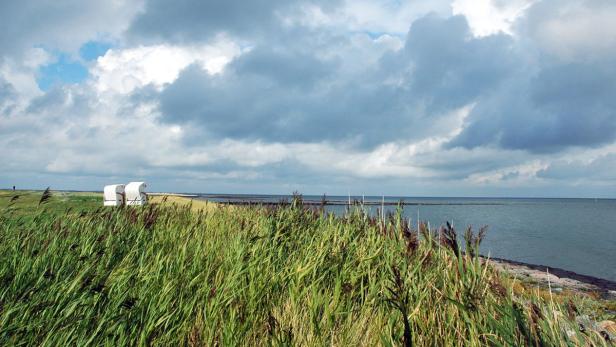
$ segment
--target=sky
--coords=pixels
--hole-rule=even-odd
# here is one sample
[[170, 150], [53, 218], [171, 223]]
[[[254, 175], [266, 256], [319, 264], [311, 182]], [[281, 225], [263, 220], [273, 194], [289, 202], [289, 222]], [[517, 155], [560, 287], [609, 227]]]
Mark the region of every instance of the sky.
[[151, 191], [286, 194], [296, 191], [306, 194], [419, 196], [616, 197], [616, 3], [612, 0], [256, 0], [118, 0], [96, 1], [66, 0], [4, 0], [0, 4], [0, 187], [102, 190], [103, 185], [144, 179]]

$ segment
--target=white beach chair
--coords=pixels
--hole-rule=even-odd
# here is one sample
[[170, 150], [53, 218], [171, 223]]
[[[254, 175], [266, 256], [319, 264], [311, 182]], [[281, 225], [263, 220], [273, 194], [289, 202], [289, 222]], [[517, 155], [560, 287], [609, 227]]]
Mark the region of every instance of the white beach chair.
[[124, 204], [124, 199], [125, 185], [121, 184], [114, 184], [112, 185], [108, 185], [104, 187], [104, 206], [120, 206]]
[[143, 205], [147, 204], [147, 194], [145, 193], [145, 189], [147, 186], [145, 182], [131, 182], [126, 185], [125, 190], [126, 204], [130, 206], [137, 205]]

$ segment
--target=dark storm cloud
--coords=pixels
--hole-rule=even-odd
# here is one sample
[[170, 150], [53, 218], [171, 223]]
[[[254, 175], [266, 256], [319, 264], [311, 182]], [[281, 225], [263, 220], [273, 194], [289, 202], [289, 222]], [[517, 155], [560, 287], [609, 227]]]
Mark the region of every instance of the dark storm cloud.
[[59, 87], [56, 87], [51, 89], [45, 93], [32, 99], [27, 107], [26, 112], [31, 113], [42, 113], [49, 109], [60, 108], [65, 104], [67, 96], [65, 90]]
[[303, 1], [293, 0], [255, 0], [251, 1], [237, 0], [180, 0], [171, 2], [164, 0], [147, 0], [144, 11], [135, 18], [130, 27], [129, 34], [141, 40], [149, 41], [155, 39], [174, 42], [191, 42], [208, 40], [218, 33], [224, 32], [234, 36], [249, 37], [253, 38], [267, 36], [274, 34], [281, 29], [281, 21], [285, 15], [293, 14], [300, 10], [300, 6], [316, 5], [326, 10], [333, 9], [340, 1], [314, 0]]
[[89, 93], [81, 91], [76, 91], [57, 86], [51, 89], [47, 92], [39, 96], [32, 99], [26, 109], [26, 113], [44, 115], [46, 121], [51, 121], [55, 122], [65, 120], [69, 121], [84, 118], [89, 114], [93, 112], [92, 104], [96, 102], [95, 97]]
[[134, 12], [137, 2], [122, 3], [118, 2], [111, 3], [102, 1], [60, 0], [48, 1], [26, 0], [2, 0], [0, 4], [0, 62], [4, 57], [22, 58], [25, 51], [34, 47], [41, 47], [51, 50], [75, 50], [88, 40], [96, 38], [100, 35], [116, 32], [121, 23]]
[[500, 150], [496, 150], [468, 151], [457, 148], [450, 151], [444, 151], [437, 155], [429, 154], [424, 156], [420, 156], [415, 160], [419, 166], [432, 171], [436, 177], [451, 179], [463, 179], [477, 172], [490, 172], [505, 167], [513, 166], [519, 163], [529, 159], [528, 154], [521, 151], [509, 151], [505, 153]]
[[322, 80], [317, 86], [305, 78], [295, 79], [274, 74], [248, 73], [228, 70], [221, 76], [210, 76], [199, 67], [193, 66], [182, 72], [177, 80], [163, 91], [160, 97], [163, 120], [170, 123], [190, 124], [201, 127], [214, 137], [227, 137], [239, 139], [263, 139], [267, 141], [293, 142], [298, 141], [345, 140], [361, 137], [369, 143], [379, 143], [384, 133], [395, 134], [406, 125], [398, 124], [404, 111], [401, 107], [404, 94], [395, 88], [383, 86], [362, 86], [346, 83], [333, 87], [326, 86]]
[[[97, 130], [90, 127], [84, 126], [84, 120], [89, 118], [94, 111], [92, 105], [97, 102], [92, 95], [88, 92], [58, 87], [54, 87], [45, 93], [33, 98], [27, 103], [18, 108], [13, 100], [17, 98], [18, 93], [12, 93], [3, 111], [2, 97], [0, 96], [0, 134], [9, 134], [13, 138], [19, 138], [20, 145], [29, 143], [33, 138], [42, 139], [47, 139], [58, 133], [59, 128], [61, 132], [65, 132], [71, 136], [84, 136], [97, 137]], [[49, 148], [56, 148], [55, 142]], [[0, 94], [2, 89], [0, 79]], [[6, 122], [1, 118], [6, 117]]]
[[584, 162], [579, 160], [573, 161], [557, 161], [552, 163], [546, 168], [538, 172], [536, 176], [543, 178], [560, 180], [583, 179], [603, 180], [610, 181], [616, 181], [616, 154], [610, 153], [599, 157], [589, 162]]
[[234, 61], [230, 66], [238, 75], [243, 76], [261, 78], [266, 86], [272, 83], [285, 87], [307, 89], [311, 89], [321, 80], [328, 77], [335, 68], [335, 63], [322, 61], [313, 56], [308, 54], [284, 50], [274, 50], [264, 47], [259, 47]]
[[[488, 92], [515, 69], [513, 54], [510, 49], [513, 40], [508, 36], [501, 34], [479, 39], [472, 38], [466, 19], [461, 15], [445, 19], [430, 15], [415, 21], [410, 30], [404, 49], [399, 58], [412, 65], [412, 74], [409, 78], [410, 92], [413, 98], [418, 98], [427, 103], [427, 113], [438, 113], [461, 107], [471, 102], [483, 93]], [[393, 71], [394, 75], [400, 71]]]
[[[361, 61], [362, 57], [345, 56], [346, 50], [336, 51], [339, 47], [349, 43], [337, 37], [321, 36], [330, 39], [329, 45], [319, 41], [319, 48], [314, 48], [306, 37], [302, 38], [303, 45], [285, 46], [258, 46], [233, 61], [222, 74], [210, 75], [197, 66], [192, 66], [182, 72], [177, 80], [165, 88], [159, 97], [164, 122], [190, 124], [203, 129], [211, 135], [221, 137], [260, 139], [285, 142], [302, 141], [307, 142], [349, 140], [363, 146], [373, 146], [385, 142], [417, 138], [428, 135], [434, 122], [447, 113], [470, 103], [482, 93], [492, 89], [514, 69], [509, 52], [511, 41], [508, 37], [500, 35], [486, 38], [473, 38], [464, 17], [441, 18], [431, 15], [415, 22], [410, 28], [404, 49], [386, 55], [376, 65], [367, 63], [361, 70], [348, 73], [344, 68], [348, 59]], [[336, 58], [321, 58], [324, 48], [336, 53]], [[319, 32], [306, 32], [310, 35], [319, 35]], [[391, 78], [398, 79], [399, 83], [392, 83]]]
[[521, 149], [537, 153], [549, 153], [558, 152], [570, 147], [596, 147], [613, 142], [616, 138], [616, 62], [616, 38], [611, 27], [602, 28], [607, 23], [599, 22], [595, 28], [592, 23], [605, 20], [605, 14], [616, 13], [616, 7], [613, 2], [603, 1], [565, 0], [557, 12], [552, 2], [538, 2], [530, 8], [515, 26], [519, 36], [517, 45], [519, 72], [505, 81], [496, 89], [479, 97], [475, 108], [467, 120], [466, 129], [449, 145], [470, 148], [488, 145], [494, 145], [509, 149]]
[[[520, 33], [532, 35], [515, 41], [509, 36], [501, 34], [478, 38], [472, 36], [465, 18], [461, 16], [442, 18], [432, 15], [417, 20], [411, 25], [403, 50], [383, 55], [379, 66], [368, 66], [361, 72], [345, 76], [338, 71], [350, 59], [363, 59], [341, 55], [339, 60], [318, 58], [335, 51], [344, 38], [326, 35], [321, 31], [278, 26], [279, 14], [298, 6], [295, 2], [259, 4], [259, 10], [249, 11], [253, 4], [184, 2], [170, 10], [157, 2], [149, 2], [144, 13], [134, 22], [131, 30], [136, 33], [157, 35], [165, 39], [191, 41], [203, 39], [222, 31], [246, 37], [268, 33], [266, 42], [257, 41], [255, 48], [232, 63], [222, 75], [213, 77], [192, 66], [161, 94], [161, 108], [164, 122], [189, 123], [213, 136], [274, 141], [321, 141], [352, 140], [361, 145], [373, 146], [385, 142], [413, 138], [412, 132], [433, 131], [430, 127], [442, 115], [471, 103], [475, 105], [464, 130], [449, 146], [471, 148], [494, 145], [508, 149], [520, 149], [538, 153], [559, 151], [572, 146], [591, 147], [609, 143], [616, 138], [616, 121], [614, 100], [616, 81], [615, 64], [610, 59], [566, 62], [556, 59], [536, 44], [538, 22], [545, 18], [548, 5], [541, 3], [535, 5], [517, 27]], [[599, 2], [582, 1], [590, 10]], [[149, 27], [143, 23], [159, 21], [164, 24]], [[174, 19], [177, 15], [186, 19], [181, 23]], [[164, 21], [161, 16], [167, 12], [171, 13]], [[212, 20], [197, 20], [202, 15]]]
[[469, 117], [469, 125], [451, 145], [471, 148], [488, 144], [496, 144], [507, 149], [523, 149], [535, 152], [555, 152], [571, 146], [593, 147], [612, 142], [616, 137], [616, 64], [609, 62], [601, 64], [574, 63], [546, 66], [532, 77], [523, 74], [494, 93], [481, 99]]

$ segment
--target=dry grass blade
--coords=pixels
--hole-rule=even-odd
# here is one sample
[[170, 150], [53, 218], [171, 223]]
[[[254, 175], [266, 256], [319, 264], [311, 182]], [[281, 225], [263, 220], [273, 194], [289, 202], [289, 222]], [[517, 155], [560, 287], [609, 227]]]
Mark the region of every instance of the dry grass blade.
[[40, 199], [38, 203], [38, 207], [39, 206], [46, 203], [51, 199], [52, 195], [50, 188], [51, 187], [47, 187], [42, 194]]
[[440, 229], [440, 239], [441, 245], [445, 246], [453, 251], [456, 257], [460, 257], [460, 252], [458, 243], [457, 238], [457, 234], [455, 230], [452, 225], [447, 221], [445, 226]]

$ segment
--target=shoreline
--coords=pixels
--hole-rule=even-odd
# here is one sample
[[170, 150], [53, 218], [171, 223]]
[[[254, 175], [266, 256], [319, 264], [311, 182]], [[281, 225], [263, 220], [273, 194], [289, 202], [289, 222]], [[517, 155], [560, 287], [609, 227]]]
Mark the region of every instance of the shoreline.
[[171, 196], [189, 198], [196, 198], [200, 195], [195, 194], [179, 193], [174, 193], [156, 192], [150, 192], [152, 193], [147, 193], [148, 195], [153, 196]]
[[512, 260], [494, 257], [487, 257], [482, 255], [481, 257], [484, 261], [489, 260], [495, 268], [508, 273], [522, 280], [530, 280], [546, 287], [551, 286], [553, 290], [558, 291], [564, 289], [587, 292], [599, 292], [606, 298], [612, 300], [616, 299], [616, 281], [609, 280], [588, 275], [580, 274], [570, 270], [544, 265], [527, 263], [519, 261]]
[[[257, 205], [286, 205], [291, 203], [291, 200], [282, 198], [278, 200], [274, 200], [256, 199], [248, 197], [241, 197], [218, 195], [189, 195], [201, 200], [205, 200], [221, 204], [230, 205], [248, 206]], [[505, 205], [504, 203], [478, 202], [456, 202], [452, 203], [442, 202], [408, 202], [402, 199], [395, 201], [364, 201], [353, 199], [350, 204], [352, 206], [399, 206], [430, 206], [449, 205], [453, 206], [464, 205], [472, 205], [477, 206], [490, 205]], [[330, 200], [303, 199], [302, 204], [309, 206], [348, 206], [350, 201], [342, 199]]]

